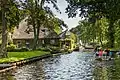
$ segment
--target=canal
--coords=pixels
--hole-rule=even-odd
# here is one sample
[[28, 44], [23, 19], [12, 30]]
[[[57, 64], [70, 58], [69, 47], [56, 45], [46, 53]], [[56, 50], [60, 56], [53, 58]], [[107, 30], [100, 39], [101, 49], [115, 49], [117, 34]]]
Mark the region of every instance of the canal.
[[[115, 80], [110, 77], [112, 76], [111, 72], [108, 69], [113, 66], [113, 61], [96, 61], [94, 58], [93, 53], [81, 52], [73, 52], [69, 54], [58, 55], [60, 56], [54, 56], [50, 58], [43, 59], [39, 61], [29, 64], [19, 67], [18, 68], [11, 71], [5, 73], [1, 73], [0, 76], [0, 80]], [[114, 79], [116, 80], [118, 79]]]

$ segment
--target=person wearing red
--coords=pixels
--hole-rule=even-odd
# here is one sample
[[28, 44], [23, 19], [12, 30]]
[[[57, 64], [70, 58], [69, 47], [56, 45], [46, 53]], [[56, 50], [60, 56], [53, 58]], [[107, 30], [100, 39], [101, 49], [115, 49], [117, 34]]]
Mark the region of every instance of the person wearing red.
[[101, 56], [102, 58], [103, 52], [103, 50], [101, 48], [98, 53], [100, 58]]

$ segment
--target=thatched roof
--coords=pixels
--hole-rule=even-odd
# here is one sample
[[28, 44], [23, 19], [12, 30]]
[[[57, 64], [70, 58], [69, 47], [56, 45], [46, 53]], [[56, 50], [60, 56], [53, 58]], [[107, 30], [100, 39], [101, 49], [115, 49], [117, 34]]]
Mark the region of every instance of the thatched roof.
[[[28, 26], [26, 21], [25, 20], [27, 19], [25, 19], [21, 21], [18, 28], [15, 28], [12, 38], [15, 39], [33, 39], [34, 38], [34, 34], [32, 26], [29, 25], [29, 31], [27, 34]], [[58, 38], [57, 34], [52, 33], [54, 32], [50, 33], [50, 29], [49, 31], [48, 28], [41, 27], [40, 29], [39, 38], [39, 39], [44, 38]], [[54, 36], [51, 35], [55, 34], [54, 35]], [[47, 32], [44, 32], [45, 31]]]

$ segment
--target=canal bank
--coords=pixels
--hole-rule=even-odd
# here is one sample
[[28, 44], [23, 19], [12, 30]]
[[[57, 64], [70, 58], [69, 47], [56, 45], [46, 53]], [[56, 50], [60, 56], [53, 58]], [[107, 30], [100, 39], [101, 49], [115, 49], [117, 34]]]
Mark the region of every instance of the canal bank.
[[57, 56], [64, 54], [67, 54], [69, 52], [65, 53], [59, 53], [51, 54], [50, 52], [42, 51], [30, 51], [26, 52], [10, 52], [9, 55], [12, 55], [7, 58], [0, 59], [0, 73], [10, 71], [8, 70], [12, 70], [19, 66], [23, 66], [23, 65], [37, 61], [42, 59], [50, 57]]
[[53, 55], [49, 53], [51, 52], [39, 51], [28, 51], [26, 52], [9, 52], [8, 54], [8, 58], [4, 58], [0, 59], [0, 73], [5, 72], [9, 70], [11, 70], [17, 67], [18, 66], [19, 66], [29, 63], [39, 60], [45, 58], [50, 57]]
[[8, 56], [9, 57], [0, 59], [0, 73], [15, 69], [16, 67], [24, 65], [28, 63], [34, 62], [42, 59], [54, 56], [62, 55], [63, 54], [67, 54], [68, 52], [61, 53], [57, 53], [51, 54], [50, 52], [46, 51], [28, 51], [24, 52], [10, 52], [9, 51]]

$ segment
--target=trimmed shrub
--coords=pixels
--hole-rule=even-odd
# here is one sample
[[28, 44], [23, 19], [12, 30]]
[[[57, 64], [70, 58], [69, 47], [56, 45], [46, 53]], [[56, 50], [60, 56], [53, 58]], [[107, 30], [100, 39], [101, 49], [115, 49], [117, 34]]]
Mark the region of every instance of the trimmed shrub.
[[36, 50], [45, 51], [51, 51], [47, 48], [39, 48]]
[[11, 52], [25, 52], [30, 50], [27, 48], [18, 48], [16, 49], [15, 49]]
[[29, 51], [29, 49], [27, 48], [16, 48], [16, 45], [12, 44], [8, 45], [7, 46], [7, 52], [22, 52]]
[[14, 51], [14, 50], [16, 47], [16, 45], [12, 44], [8, 45], [7, 46], [7, 51], [10, 52]]
[[59, 51], [61, 49], [58, 47], [51, 47], [50, 49], [54, 51]]
[[29, 49], [27, 48], [22, 48], [21, 47], [20, 52], [29, 51]]

